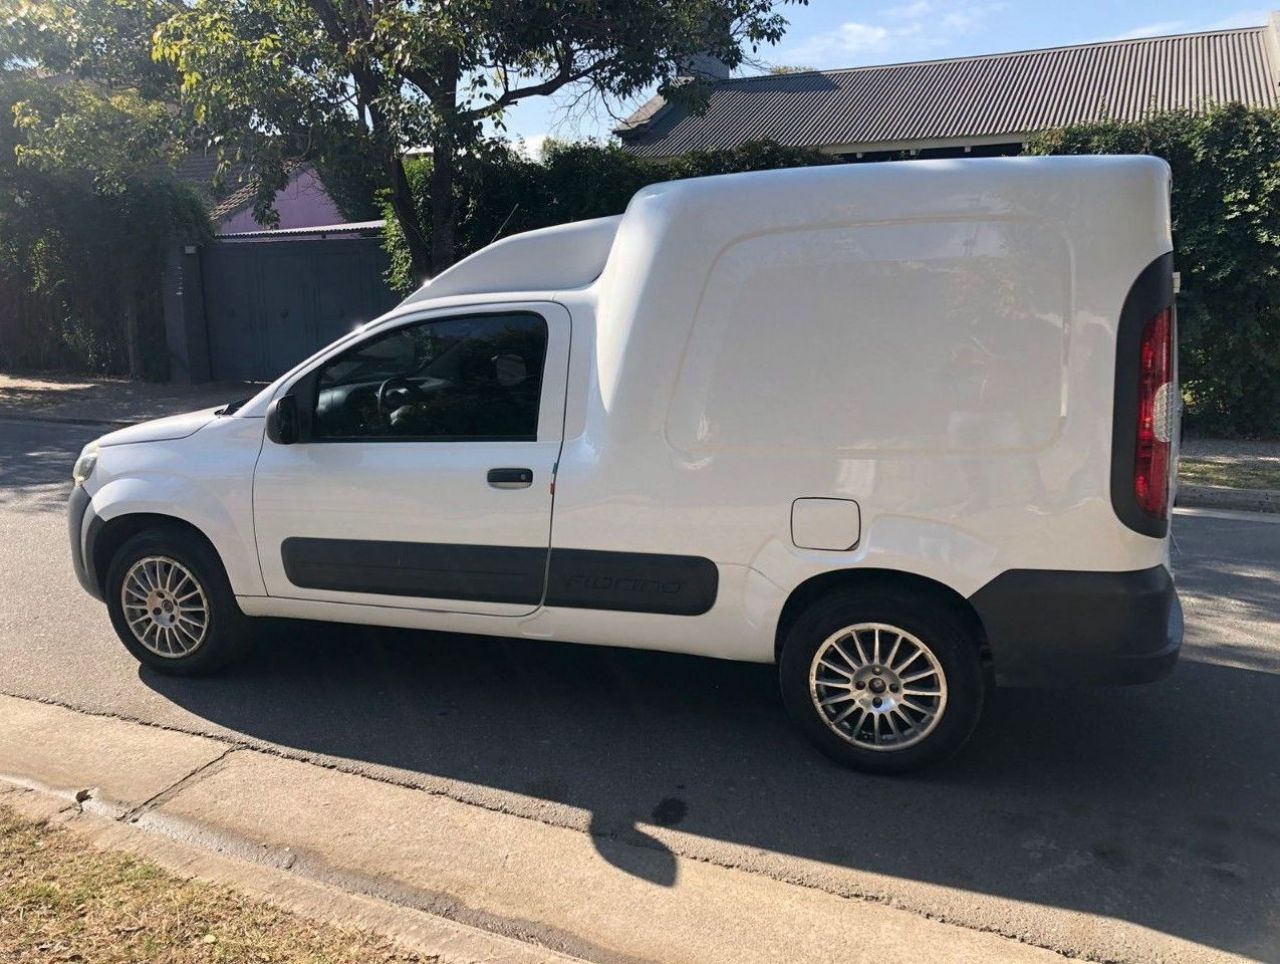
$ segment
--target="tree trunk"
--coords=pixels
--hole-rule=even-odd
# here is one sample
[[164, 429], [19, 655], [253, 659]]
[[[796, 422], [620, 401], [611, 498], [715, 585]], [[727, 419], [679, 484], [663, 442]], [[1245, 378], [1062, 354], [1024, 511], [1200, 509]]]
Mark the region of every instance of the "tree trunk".
[[452, 142], [441, 138], [434, 147], [430, 183], [431, 250], [431, 261], [436, 274], [453, 264], [456, 256], [455, 233], [455, 210], [453, 194], [454, 182], [454, 151]]
[[433, 154], [430, 184], [431, 257], [434, 270], [438, 273], [452, 265], [456, 257], [455, 232], [456, 211], [453, 197], [456, 159], [458, 58], [456, 52], [450, 50], [442, 56], [440, 68], [440, 86], [435, 105], [441, 117], [437, 135], [433, 139]]
[[135, 293], [131, 293], [124, 298], [125, 344], [129, 378], [140, 379], [144, 376], [138, 299]]
[[390, 198], [393, 210], [405, 241], [410, 257], [415, 278], [422, 282], [428, 280], [434, 272], [430, 246], [421, 226], [401, 157], [393, 153], [389, 159]]

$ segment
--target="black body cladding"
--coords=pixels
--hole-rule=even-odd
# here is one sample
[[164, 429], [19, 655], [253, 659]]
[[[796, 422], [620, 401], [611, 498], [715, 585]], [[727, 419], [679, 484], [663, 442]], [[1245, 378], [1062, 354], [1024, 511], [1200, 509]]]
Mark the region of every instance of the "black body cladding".
[[701, 615], [714, 605], [718, 589], [718, 569], [712, 561], [701, 557], [569, 549], [550, 549], [535, 548], [307, 538], [289, 538], [282, 543], [282, 559], [289, 582], [301, 588], [468, 601], [537, 605], [677, 615]]
[[1175, 664], [1183, 635], [1181, 607], [1169, 571], [1161, 564], [1141, 571], [1109, 572], [1014, 569], [1002, 573], [969, 598], [986, 632], [996, 679], [1000, 685], [1047, 687], [1151, 682], [1168, 674]]

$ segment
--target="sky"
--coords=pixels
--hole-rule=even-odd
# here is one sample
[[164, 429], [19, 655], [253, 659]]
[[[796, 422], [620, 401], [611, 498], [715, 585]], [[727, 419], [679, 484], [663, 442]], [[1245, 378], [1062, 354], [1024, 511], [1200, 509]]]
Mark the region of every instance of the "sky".
[[[1268, 7], [1242, 5], [1239, 0], [1011, 0], [810, 0], [809, 5], [779, 4], [779, 9], [791, 24], [779, 45], [764, 48], [755, 55], [759, 65], [738, 70], [741, 75], [760, 73], [769, 65], [834, 68], [943, 58], [1264, 24]], [[623, 117], [646, 99], [585, 109], [570, 96], [532, 98], [516, 105], [506, 116], [507, 135], [523, 141], [526, 151], [535, 154], [547, 135], [563, 140], [608, 137], [615, 121], [611, 114]]]

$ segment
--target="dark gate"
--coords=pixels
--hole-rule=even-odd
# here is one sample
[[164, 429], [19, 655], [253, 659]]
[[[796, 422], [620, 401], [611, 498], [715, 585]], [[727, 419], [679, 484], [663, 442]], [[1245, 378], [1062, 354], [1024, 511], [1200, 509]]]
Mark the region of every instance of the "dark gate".
[[358, 236], [218, 239], [197, 249], [189, 247], [174, 263], [178, 285], [167, 285], [174, 312], [167, 312], [171, 366], [175, 379], [193, 381], [270, 381], [329, 342], [390, 309], [399, 300], [383, 279], [389, 263], [378, 237]]

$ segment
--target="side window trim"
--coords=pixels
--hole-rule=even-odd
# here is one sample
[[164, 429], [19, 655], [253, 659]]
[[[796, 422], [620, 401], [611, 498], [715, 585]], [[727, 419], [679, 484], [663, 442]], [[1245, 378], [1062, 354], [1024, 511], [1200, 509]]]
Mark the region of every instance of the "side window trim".
[[[339, 350], [326, 355], [292, 382], [282, 394], [297, 396], [300, 419], [300, 441], [311, 444], [356, 444], [373, 442], [406, 443], [472, 443], [533, 442], [539, 440], [543, 425], [547, 366], [551, 359], [551, 349], [555, 339], [553, 323], [547, 313], [532, 305], [521, 305], [509, 307], [488, 306], [476, 311], [437, 311], [426, 314], [414, 314], [398, 319], [396, 324], [367, 333], [365, 337], [343, 344]], [[315, 414], [319, 398], [321, 374], [325, 368], [344, 356], [376, 341], [418, 326], [491, 318], [507, 318], [521, 316], [535, 318], [542, 326], [542, 368], [538, 375], [539, 388], [532, 435], [483, 436], [469, 435], [364, 435], [318, 436], [315, 431]]]

